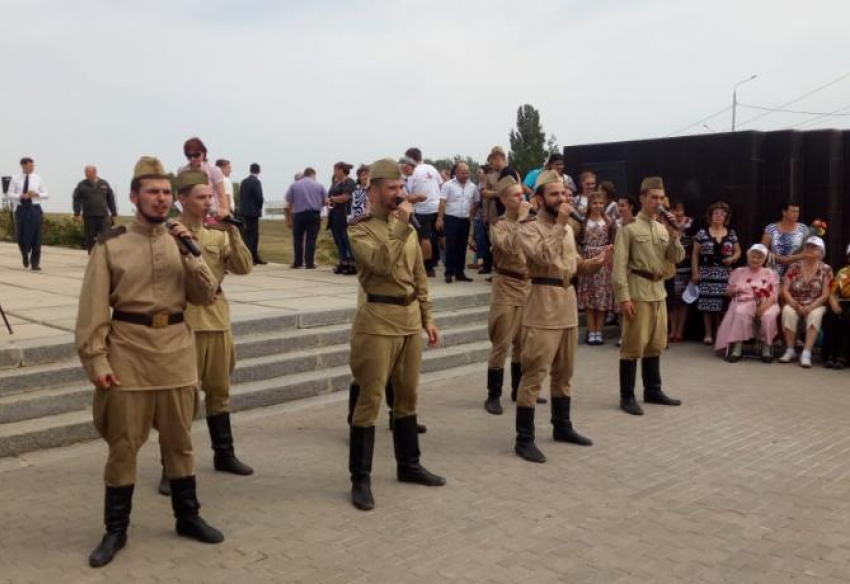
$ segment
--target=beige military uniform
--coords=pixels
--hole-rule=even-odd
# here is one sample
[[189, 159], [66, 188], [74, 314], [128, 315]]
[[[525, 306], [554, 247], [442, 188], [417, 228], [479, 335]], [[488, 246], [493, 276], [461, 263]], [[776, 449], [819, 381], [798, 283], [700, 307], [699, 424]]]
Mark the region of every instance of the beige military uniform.
[[531, 287], [525, 254], [519, 240], [519, 223], [514, 219], [505, 216], [490, 227], [490, 238], [493, 250], [494, 263], [497, 267], [493, 276], [488, 327], [489, 336], [492, 346], [488, 362], [488, 368], [503, 368], [508, 351], [512, 346], [511, 360], [515, 363], [521, 363], [522, 347], [522, 315]]
[[[167, 324], [166, 315], [183, 313], [187, 300], [203, 306], [214, 300], [218, 283], [204, 260], [180, 253], [175, 241], [162, 225], [153, 225], [137, 220], [128, 227], [120, 227], [101, 238], [90, 255], [81, 290], [75, 335], [77, 349], [83, 366], [92, 382], [100, 375], [113, 373], [121, 384], [108, 389], [95, 391], [93, 410], [95, 427], [110, 446], [105, 472], [107, 486], [123, 486], [135, 483], [137, 452], [147, 439], [151, 427], [158, 429], [163, 460], [168, 478], [180, 478], [193, 475], [193, 456], [190, 430], [196, 407], [197, 370], [193, 334], [187, 322]], [[160, 315], [154, 327], [110, 319], [110, 309], [140, 315]]]
[[367, 301], [358, 306], [352, 327], [350, 364], [353, 376], [361, 387], [354, 413], [352, 425], [358, 427], [373, 426], [378, 413], [383, 392], [389, 380], [395, 389], [394, 417], [398, 419], [416, 414], [417, 392], [422, 354], [422, 328], [432, 323], [431, 305], [421, 251], [414, 228], [390, 216], [371, 214], [357, 220], [349, 226], [348, 235], [357, 265], [359, 282]]
[[519, 232], [521, 245], [528, 261], [528, 268], [532, 283], [527, 305], [523, 313], [522, 364], [523, 375], [517, 401], [518, 406], [533, 408], [547, 372], [550, 376], [550, 390], [552, 398], [570, 397], [575, 352], [578, 336], [578, 317], [576, 293], [571, 281], [574, 276], [598, 270], [602, 264], [582, 260], [578, 255], [572, 228], [568, 225], [560, 225], [546, 209], [541, 209], [535, 219], [527, 219], [520, 223]]
[[201, 306], [190, 303], [186, 309], [186, 319], [195, 334], [196, 354], [200, 388], [204, 391], [206, 414], [210, 416], [230, 411], [229, 399], [230, 377], [236, 365], [236, 354], [232, 337], [229, 304], [220, 286], [227, 272], [239, 275], [250, 274], [253, 266], [251, 254], [235, 227], [205, 226], [183, 214], [180, 219], [191, 231], [197, 241], [203, 257], [213, 274], [219, 286], [219, 292], [211, 305]]
[[615, 239], [613, 277], [616, 301], [620, 303], [630, 300], [634, 303], [636, 313], [634, 318], [623, 318], [623, 339], [620, 352], [620, 358], [630, 360], [659, 356], [667, 346], [667, 326], [666, 295], [664, 280], [674, 276], [676, 264], [684, 259], [685, 251], [679, 239], [671, 237], [666, 227], [641, 211], [634, 221], [620, 228]]

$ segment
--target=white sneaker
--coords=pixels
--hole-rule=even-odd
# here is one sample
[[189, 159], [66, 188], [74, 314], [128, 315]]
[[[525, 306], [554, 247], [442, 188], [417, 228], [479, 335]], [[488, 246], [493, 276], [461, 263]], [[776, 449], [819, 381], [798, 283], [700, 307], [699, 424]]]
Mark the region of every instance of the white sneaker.
[[779, 359], [779, 363], [789, 363], [796, 358], [796, 351], [792, 348], [787, 348], [783, 354]]
[[811, 368], [812, 366], [811, 355], [811, 351], [804, 350], [801, 354], [800, 363], [801, 367], [806, 368]]

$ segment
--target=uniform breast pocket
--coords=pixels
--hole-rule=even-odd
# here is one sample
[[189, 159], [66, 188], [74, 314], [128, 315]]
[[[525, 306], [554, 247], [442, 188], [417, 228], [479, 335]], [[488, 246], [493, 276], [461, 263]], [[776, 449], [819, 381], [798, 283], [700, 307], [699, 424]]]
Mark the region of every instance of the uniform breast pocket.
[[649, 235], [637, 235], [633, 238], [638, 244], [643, 245], [651, 241], [651, 236]]
[[209, 253], [207, 254], [218, 256], [222, 250], [221, 246], [217, 245], [204, 245], [203, 247], [205, 252]]
[[663, 232], [659, 232], [659, 240], [662, 244], [666, 244], [665, 245], [669, 243], [669, 235], [670, 234], [665, 231], [661, 231]]

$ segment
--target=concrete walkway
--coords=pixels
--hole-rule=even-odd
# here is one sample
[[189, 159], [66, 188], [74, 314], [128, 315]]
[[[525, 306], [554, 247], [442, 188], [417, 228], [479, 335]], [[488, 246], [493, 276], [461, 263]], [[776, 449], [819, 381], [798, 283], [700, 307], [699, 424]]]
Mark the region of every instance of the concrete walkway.
[[87, 555], [102, 535], [102, 472], [106, 451], [103, 441], [0, 460], [0, 581], [17, 584], [54, 582], [355, 583], [595, 583], [604, 584], [850, 582], [850, 432], [846, 431], [850, 394], [849, 373], [749, 361], [726, 365], [697, 344], [676, 345], [664, 358], [665, 381], [670, 393], [685, 400], [681, 408], [647, 406], [645, 417], [631, 417], [617, 410], [617, 350], [612, 344], [601, 347], [579, 346], [573, 418], [578, 429], [596, 440], [590, 449], [552, 442], [547, 407], [537, 408], [538, 444], [550, 460], [542, 465], [525, 462], [513, 454], [514, 407], [507, 403], [504, 417], [484, 413], [484, 365], [424, 379], [420, 397], [421, 419], [430, 428], [421, 441], [424, 465], [448, 478], [446, 487], [433, 489], [396, 482], [391, 439], [383, 412], [378, 426], [373, 481], [377, 509], [366, 514], [353, 509], [348, 498], [346, 395], [341, 393], [234, 416], [238, 451], [258, 472], [249, 478], [214, 473], [204, 425], [197, 423], [194, 435], [202, 515], [227, 535], [222, 546], [208, 546], [176, 537], [169, 501], [155, 493], [160, 463], [155, 442], [142, 449], [128, 545], [109, 568], [88, 569]]
[[[36, 344], [42, 341], [54, 341], [73, 332], [80, 288], [88, 256], [84, 251], [52, 247], [42, 249], [41, 273], [23, 269], [17, 245], [0, 242], [0, 301], [14, 329], [12, 337], [0, 327], [0, 350], [16, 343]], [[223, 286], [230, 301], [233, 319], [340, 308], [354, 307], [356, 303], [357, 277], [334, 275], [329, 267], [321, 267], [315, 270], [294, 270], [279, 263], [256, 267], [249, 276], [228, 276]], [[429, 280], [434, 298], [490, 290], [482, 275], [473, 283], [454, 283], [448, 286], [441, 277]]]

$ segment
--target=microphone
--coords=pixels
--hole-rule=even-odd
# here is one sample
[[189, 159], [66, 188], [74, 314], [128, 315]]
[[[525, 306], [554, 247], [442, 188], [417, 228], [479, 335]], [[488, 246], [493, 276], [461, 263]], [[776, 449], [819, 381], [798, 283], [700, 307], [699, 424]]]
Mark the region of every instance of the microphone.
[[[201, 252], [196, 243], [189, 235], [183, 235], [178, 237], [179, 241], [185, 248], [189, 252], [196, 257], [201, 257]], [[165, 223], [167, 229], [170, 231], [179, 224], [172, 219], [168, 219]]]
[[662, 205], [659, 205], [659, 210], [662, 215], [667, 223], [677, 231], [682, 231], [682, 228], [676, 223], [675, 216], [668, 210]]
[[[409, 220], [410, 224], [417, 230], [421, 230], [421, 226], [413, 213], [411, 212]], [[400, 197], [396, 197], [396, 204], [400, 204], [406, 201], [403, 197], [399, 196]]]
[[579, 212], [573, 211], [570, 213], [570, 217], [574, 220], [579, 223], [584, 223], [586, 220], [586, 218], [577, 213]]
[[228, 224], [235, 226], [238, 228], [244, 227], [244, 222], [238, 219], [232, 215], [227, 216], [222, 218], [221, 221]]

